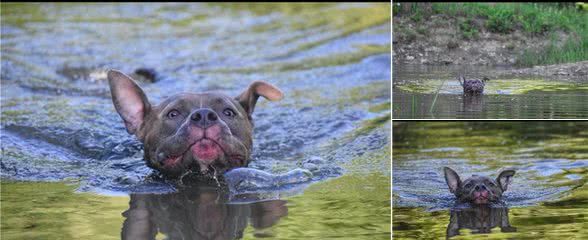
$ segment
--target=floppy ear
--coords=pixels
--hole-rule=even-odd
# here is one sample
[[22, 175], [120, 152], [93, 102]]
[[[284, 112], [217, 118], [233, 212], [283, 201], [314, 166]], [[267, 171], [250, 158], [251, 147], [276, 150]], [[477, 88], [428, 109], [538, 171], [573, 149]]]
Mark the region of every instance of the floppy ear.
[[444, 167], [444, 171], [445, 179], [451, 193], [456, 193], [458, 189], [459, 189], [461, 185], [461, 181], [458, 175], [455, 171], [448, 167]]
[[498, 182], [500, 187], [501, 188], [503, 192], [507, 190], [508, 185], [510, 184], [515, 173], [515, 171], [513, 170], [503, 170], [496, 179], [496, 182]]
[[146, 96], [141, 88], [137, 85], [133, 79], [117, 70], [109, 70], [107, 74], [113, 102], [116, 110], [124, 121], [128, 133], [133, 134], [139, 130], [143, 122], [146, 115], [150, 110], [151, 106]]
[[266, 82], [262, 81], [255, 81], [250, 84], [248, 88], [241, 93], [240, 95], [235, 98], [245, 110], [250, 117], [254, 110], [257, 101], [260, 95], [267, 99], [271, 101], [277, 101], [283, 99], [283, 94], [281, 90], [274, 86]]

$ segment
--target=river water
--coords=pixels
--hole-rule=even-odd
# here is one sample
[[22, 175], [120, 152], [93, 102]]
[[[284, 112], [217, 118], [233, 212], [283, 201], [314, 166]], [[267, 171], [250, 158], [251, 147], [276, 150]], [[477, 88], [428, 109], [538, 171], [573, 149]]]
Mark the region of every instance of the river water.
[[[461, 122], [430, 121], [410, 122], [394, 121], [393, 132], [393, 239], [435, 239], [444, 238], [451, 228], [449, 223], [460, 218], [460, 236], [464, 239], [478, 239], [483, 236], [492, 239], [542, 239], [561, 238], [572, 239], [588, 235], [585, 210], [588, 206], [588, 122], [529, 121]], [[454, 210], [455, 196], [449, 192], [443, 173], [443, 167], [450, 167], [457, 172], [462, 180], [474, 174], [496, 177], [501, 169], [511, 168], [516, 171], [512, 181], [503, 197], [504, 206], [484, 210], [480, 209], [477, 214], [464, 212], [460, 215]], [[511, 228], [488, 227], [484, 232], [480, 228], [493, 221], [490, 215], [500, 215], [509, 221]], [[476, 224], [477, 228], [471, 229], [466, 227]], [[501, 212], [506, 208], [508, 213]]]
[[[183, 4], [161, 3], [137, 4], [116, 3], [100, 4], [16, 4], [2, 3], [1, 94], [2, 239], [42, 238], [47, 239], [118, 239], [122, 236], [217, 239], [271, 237], [278, 239], [348, 237], [360, 239], [389, 238], [390, 232], [390, 63], [390, 4], [225, 4], [213, 3]], [[136, 68], [151, 68], [157, 71], [156, 82], [138, 81], [153, 103], [178, 92], [218, 90], [236, 96], [253, 80], [265, 80], [279, 87], [286, 95], [281, 102], [260, 101], [253, 116], [255, 123], [253, 161], [249, 167], [278, 175], [297, 168], [307, 169], [315, 175], [311, 182], [285, 189], [272, 189], [246, 196], [247, 202], [236, 202], [231, 197], [207, 188], [192, 187], [179, 189], [168, 184], [145, 179], [152, 172], [142, 161], [142, 145], [126, 131], [112, 104], [104, 73], [110, 67], [131, 74]]]
[[[588, 76], [584, 79], [579, 78], [571, 80], [567, 79], [563, 76], [558, 77], [518, 76], [498, 75], [498, 77], [491, 77], [499, 71], [513, 69], [509, 67], [485, 66], [462, 66], [394, 65], [393, 85], [393, 115], [395, 119], [579, 119], [588, 118]], [[463, 90], [457, 79], [459, 73], [465, 74], [466, 79], [475, 78], [480, 79], [484, 76], [490, 76], [490, 80], [486, 84], [483, 96], [468, 98], [463, 95]]]

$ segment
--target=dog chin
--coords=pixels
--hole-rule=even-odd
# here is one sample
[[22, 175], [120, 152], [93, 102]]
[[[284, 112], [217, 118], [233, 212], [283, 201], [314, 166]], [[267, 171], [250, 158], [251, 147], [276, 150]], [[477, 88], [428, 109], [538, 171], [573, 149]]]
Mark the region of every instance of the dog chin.
[[489, 202], [490, 201], [486, 198], [477, 198], [473, 200], [473, 203], [478, 204], [488, 204]]
[[209, 165], [213, 163], [216, 159], [220, 158], [221, 154], [222, 154], [222, 150], [219, 145], [215, 142], [211, 140], [207, 139], [202, 139], [193, 145], [190, 149], [192, 155], [197, 162]]

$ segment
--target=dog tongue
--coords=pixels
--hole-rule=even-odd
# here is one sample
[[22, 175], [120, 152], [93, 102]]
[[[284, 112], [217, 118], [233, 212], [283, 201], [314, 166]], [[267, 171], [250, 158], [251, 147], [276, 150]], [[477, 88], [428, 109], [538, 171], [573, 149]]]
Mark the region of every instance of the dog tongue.
[[220, 150], [218, 146], [212, 141], [208, 139], [204, 139], [202, 140], [191, 147], [191, 151], [196, 160], [203, 162], [210, 163], [214, 160], [218, 158], [220, 154]]

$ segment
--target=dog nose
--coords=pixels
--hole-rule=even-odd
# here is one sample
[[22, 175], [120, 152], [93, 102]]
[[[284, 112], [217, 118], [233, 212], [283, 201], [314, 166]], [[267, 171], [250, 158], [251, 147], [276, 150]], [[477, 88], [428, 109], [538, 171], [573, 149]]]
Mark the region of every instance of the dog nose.
[[475, 190], [481, 190], [479, 189], [483, 190], [487, 190], [488, 189], [484, 186], [486, 185], [476, 185], [475, 188]]
[[218, 115], [212, 109], [204, 108], [205, 109], [200, 109], [192, 113], [190, 118], [196, 125], [197, 126], [201, 128], [207, 128], [213, 125], [217, 122], [218, 118]]

